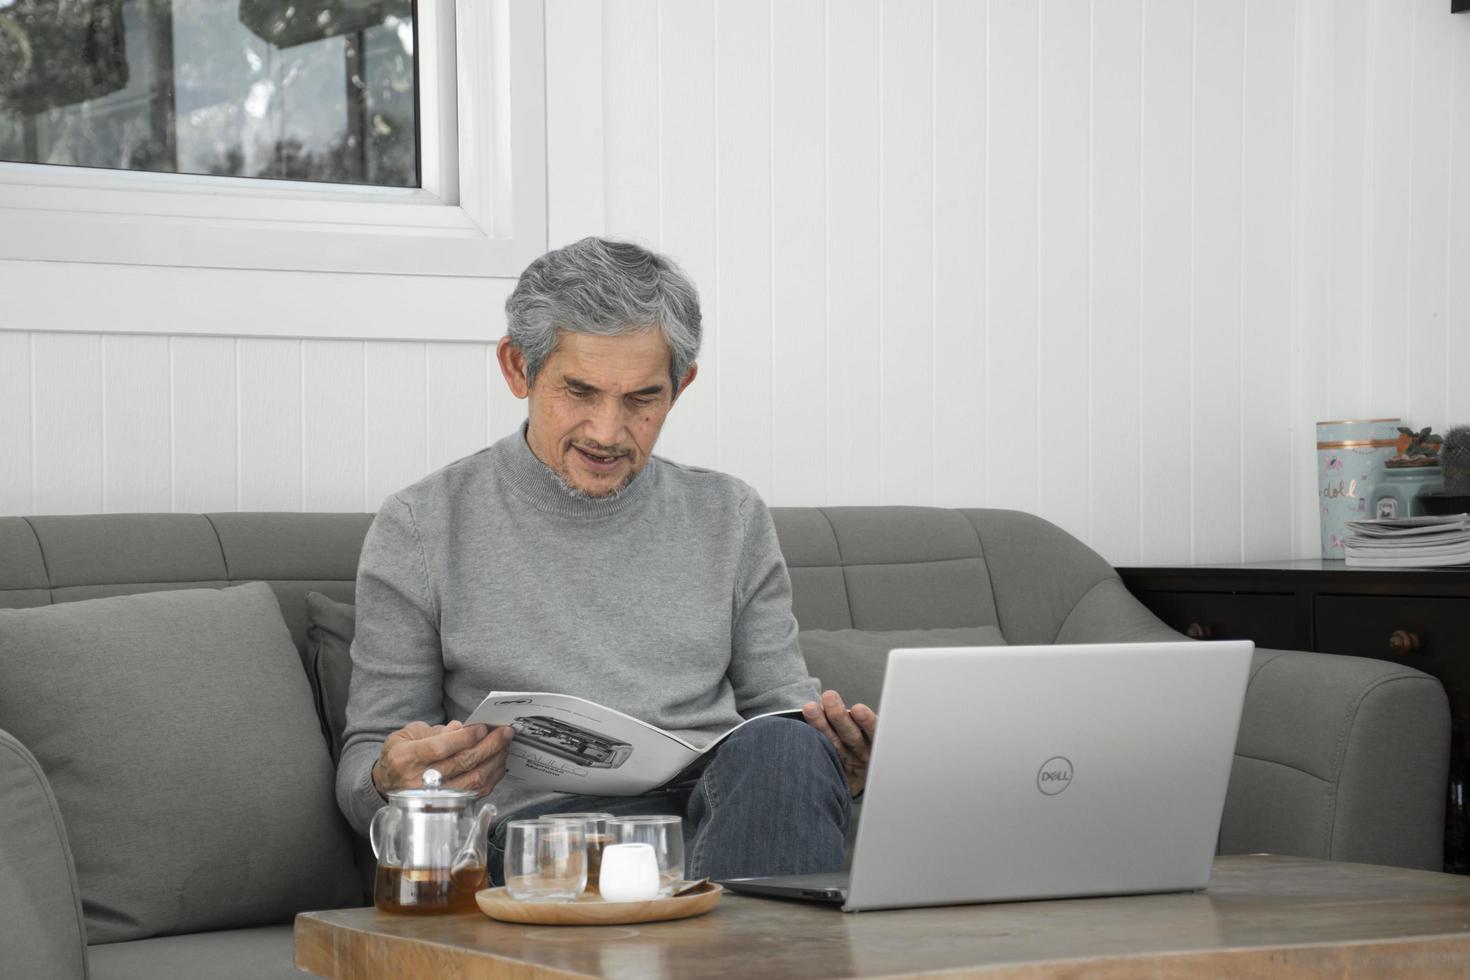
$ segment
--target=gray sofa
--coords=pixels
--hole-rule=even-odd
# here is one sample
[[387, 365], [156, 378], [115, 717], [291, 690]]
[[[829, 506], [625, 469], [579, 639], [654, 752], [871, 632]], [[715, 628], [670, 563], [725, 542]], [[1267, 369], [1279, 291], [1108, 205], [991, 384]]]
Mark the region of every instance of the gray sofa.
[[[857, 697], [874, 698], [888, 646], [962, 642], [1061, 643], [1180, 639], [1131, 597], [1106, 562], [1058, 528], [1033, 516], [1011, 511], [891, 507], [775, 508], [776, 525], [793, 580], [795, 610], [809, 664], [824, 683]], [[1264, 649], [1256, 654], [1220, 836], [1221, 853], [1265, 851], [1339, 860], [1439, 868], [1449, 743], [1449, 708], [1439, 683], [1422, 673], [1386, 662]], [[211, 588], [261, 580], [272, 588], [300, 660], [281, 668], [300, 692], [298, 715], [322, 711], [304, 596], [311, 590], [350, 603], [359, 551], [370, 514], [212, 514], [0, 518], [0, 610], [143, 592]], [[163, 928], [148, 938], [98, 943], [89, 872], [78, 874], [68, 836], [68, 805], [49, 786], [76, 760], [33, 754], [0, 717], [0, 972], [26, 977], [285, 977], [293, 974], [290, 920], [224, 922], [205, 932]], [[113, 860], [127, 872], [132, 834], [189, 834], [194, 828], [168, 826], [166, 804], [157, 822], [117, 823]], [[327, 820], [342, 849], [361, 848], [343, 822]], [[161, 694], [183, 703], [196, 695], [182, 682]], [[52, 652], [58, 677], [70, 670], [62, 643]], [[6, 682], [13, 650], [0, 649], [0, 686]], [[301, 748], [316, 766], [326, 742]], [[109, 700], [100, 694], [87, 711], [109, 712]], [[324, 719], [296, 718], [325, 735]]]

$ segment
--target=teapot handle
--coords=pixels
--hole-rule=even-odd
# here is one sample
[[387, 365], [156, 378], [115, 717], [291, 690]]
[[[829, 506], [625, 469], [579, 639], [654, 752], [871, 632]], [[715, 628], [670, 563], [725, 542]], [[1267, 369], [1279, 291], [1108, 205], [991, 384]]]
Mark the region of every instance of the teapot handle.
[[[369, 841], [375, 857], [380, 863], [393, 863], [391, 859], [384, 853], [393, 831], [383, 826], [392, 818], [391, 814], [395, 812], [391, 805], [384, 805], [374, 813], [369, 826]], [[383, 843], [380, 847], [380, 837]]]

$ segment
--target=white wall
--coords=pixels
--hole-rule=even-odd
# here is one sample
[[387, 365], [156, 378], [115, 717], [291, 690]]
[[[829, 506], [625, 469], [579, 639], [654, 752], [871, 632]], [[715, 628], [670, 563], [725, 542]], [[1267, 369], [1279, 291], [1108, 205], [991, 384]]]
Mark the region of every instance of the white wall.
[[[1317, 554], [1313, 421], [1391, 414], [1438, 428], [1470, 418], [1470, 288], [1470, 15], [1450, 16], [1446, 0], [989, 0], [784, 0], [766, 5], [705, 0], [547, 0], [549, 221], [553, 245], [590, 233], [630, 236], [675, 255], [701, 285], [709, 333], [699, 379], [672, 417], [661, 451], [745, 477], [773, 504], [907, 503], [1026, 508], [1064, 525], [1116, 563], [1223, 560]], [[0, 513], [240, 509], [373, 509], [386, 493], [512, 429], [523, 408], [505, 393], [488, 346], [504, 320], [484, 310], [486, 345], [189, 337], [189, 310], [158, 299], [158, 316], [178, 319], [177, 337], [48, 332], [86, 324], [0, 320]], [[0, 281], [19, 291], [45, 271], [8, 262]], [[82, 290], [109, 270], [68, 265], [66, 277]]]

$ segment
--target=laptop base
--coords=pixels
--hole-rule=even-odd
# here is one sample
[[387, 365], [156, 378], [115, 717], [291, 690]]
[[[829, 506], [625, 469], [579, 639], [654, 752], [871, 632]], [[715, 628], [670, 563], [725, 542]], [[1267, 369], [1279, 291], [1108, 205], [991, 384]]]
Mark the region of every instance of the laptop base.
[[818, 902], [840, 905], [846, 902], [850, 877], [847, 872], [728, 879], [718, 880], [718, 884], [736, 893]]

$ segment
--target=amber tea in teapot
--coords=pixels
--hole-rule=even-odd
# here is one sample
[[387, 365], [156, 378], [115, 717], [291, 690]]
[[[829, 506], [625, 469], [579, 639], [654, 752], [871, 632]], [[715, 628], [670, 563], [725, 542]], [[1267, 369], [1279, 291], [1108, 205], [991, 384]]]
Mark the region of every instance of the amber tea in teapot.
[[377, 871], [374, 894], [375, 906], [385, 911], [410, 913], [470, 911], [476, 908], [475, 893], [489, 886], [486, 866], [481, 864], [452, 869], [387, 867], [380, 865]]

